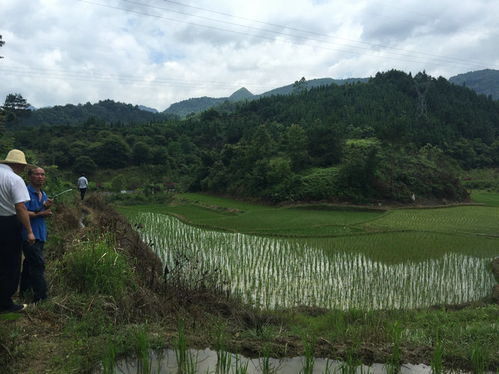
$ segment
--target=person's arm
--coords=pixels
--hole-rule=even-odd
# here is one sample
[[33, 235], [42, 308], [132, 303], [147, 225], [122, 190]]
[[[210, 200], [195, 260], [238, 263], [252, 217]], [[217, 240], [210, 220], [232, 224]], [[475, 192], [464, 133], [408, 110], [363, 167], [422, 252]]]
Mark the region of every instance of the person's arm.
[[45, 210], [34, 212], [36, 211], [28, 211], [29, 218], [34, 218], [44, 216], [51, 216], [52, 214], [52, 213], [51, 209], [45, 209]]
[[25, 204], [22, 202], [15, 204], [15, 208], [17, 216], [20, 221], [25, 228], [27, 233], [27, 241], [31, 244], [35, 243], [35, 239], [30, 222], [28, 210], [26, 208]]

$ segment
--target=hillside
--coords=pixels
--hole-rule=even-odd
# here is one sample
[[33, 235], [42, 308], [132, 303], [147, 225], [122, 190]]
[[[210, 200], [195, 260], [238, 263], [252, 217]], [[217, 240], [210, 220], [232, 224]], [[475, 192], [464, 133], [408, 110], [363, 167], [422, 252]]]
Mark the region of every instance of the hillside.
[[27, 111], [19, 111], [8, 117], [7, 125], [22, 125], [31, 126], [48, 125], [52, 126], [63, 125], [71, 125], [80, 124], [85, 122], [92, 123], [99, 123], [144, 124], [144, 123], [164, 121], [174, 116], [163, 113], [159, 113], [154, 109], [142, 106], [121, 103], [110, 100], [104, 100], [94, 104], [88, 103], [75, 105], [69, 104], [62, 106], [58, 106]]
[[296, 83], [273, 89], [258, 95], [254, 95], [244, 87], [238, 90], [228, 97], [216, 98], [206, 97], [196, 98], [192, 98], [175, 103], [165, 110], [164, 113], [174, 114], [182, 118], [184, 118], [190, 114], [195, 114], [226, 103], [234, 103], [247, 100], [254, 100], [259, 98], [277, 95], [288, 95], [296, 93], [300, 90], [308, 90], [317, 87], [329, 85], [333, 84], [340, 85], [358, 82], [367, 82], [369, 78], [357, 78], [341, 79], [323, 78], [321, 79], [314, 79], [307, 81], [306, 80], [298, 86]]
[[[133, 189], [155, 183], [173, 183], [183, 190], [211, 192], [275, 202], [320, 200], [358, 202], [391, 201], [410, 203], [413, 199], [447, 201], [462, 201], [468, 199], [468, 193], [457, 177], [461, 169], [499, 167], [499, 103], [465, 88], [451, 84], [444, 78], [433, 78], [423, 73], [413, 76], [397, 70], [378, 74], [367, 82], [344, 85], [324, 85], [290, 95], [275, 95], [240, 103], [229, 111], [213, 109], [187, 119], [131, 127], [98, 125], [51, 129], [51, 134], [41, 131], [18, 131], [13, 134], [19, 147], [34, 150], [44, 163], [56, 163], [62, 168], [91, 173], [101, 169], [122, 170], [108, 173], [115, 188]], [[130, 174], [124, 169], [139, 168]]]
[[450, 82], [461, 86], [465, 86], [473, 90], [479, 94], [490, 96], [495, 100], [499, 100], [499, 70], [485, 69], [486, 70], [475, 71], [457, 75], [450, 78], [449, 79]]

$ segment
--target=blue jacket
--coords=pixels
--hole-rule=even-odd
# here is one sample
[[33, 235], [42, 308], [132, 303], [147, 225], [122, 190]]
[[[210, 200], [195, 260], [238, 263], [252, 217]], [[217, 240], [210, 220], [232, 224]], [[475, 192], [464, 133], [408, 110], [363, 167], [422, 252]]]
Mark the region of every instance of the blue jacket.
[[[48, 199], [46, 193], [42, 190], [42, 195], [41, 202], [38, 198], [38, 194], [34, 188], [29, 184], [27, 187], [30, 197], [30, 201], [25, 203], [25, 205], [28, 211], [38, 212], [45, 209], [43, 203]], [[40, 241], [45, 242], [47, 239], [47, 230], [44, 216], [38, 216], [30, 219], [30, 221], [35, 238]], [[27, 237], [26, 231], [23, 226], [22, 236], [25, 241]]]

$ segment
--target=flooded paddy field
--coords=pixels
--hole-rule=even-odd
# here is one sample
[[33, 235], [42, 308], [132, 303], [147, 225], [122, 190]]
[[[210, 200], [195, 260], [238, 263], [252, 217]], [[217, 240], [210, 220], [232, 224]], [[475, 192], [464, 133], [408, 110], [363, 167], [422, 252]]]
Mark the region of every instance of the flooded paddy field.
[[[244, 369], [232, 367], [220, 371], [220, 353], [208, 350], [189, 350], [196, 363], [195, 370], [185, 372], [368, 373], [414, 373], [447, 372], [443, 367], [467, 368], [463, 372], [484, 372], [494, 366], [497, 344], [492, 343], [498, 331], [496, 306], [488, 304], [496, 283], [490, 264], [499, 254], [499, 208], [483, 206], [466, 206], [430, 209], [401, 209], [389, 210], [324, 207], [253, 207], [246, 203], [231, 209], [231, 201], [213, 198], [209, 203], [147, 208], [143, 207], [126, 208], [125, 212], [145, 242], [150, 244], [165, 267], [165, 278], [180, 277], [183, 283], [195, 285], [209, 273], [212, 282], [226, 293], [249, 307], [283, 316], [289, 325], [283, 330], [270, 324], [247, 334], [249, 339], [263, 339], [256, 351], [257, 360], [225, 352], [224, 363], [230, 355], [231, 365], [245, 363]], [[274, 359], [261, 350], [265, 341], [282, 340], [293, 347], [292, 336], [297, 336], [301, 347], [294, 351], [294, 358]], [[155, 357], [157, 372], [177, 372], [174, 349]], [[228, 329], [227, 345], [235, 352], [241, 352], [239, 333], [234, 337]], [[307, 358], [307, 341], [309, 337], [323, 344]], [[371, 348], [379, 360], [371, 360]], [[456, 355], [461, 358], [459, 363], [451, 362]], [[381, 364], [362, 365], [365, 360]], [[261, 368], [272, 363], [272, 370]], [[347, 362], [350, 356], [356, 362]]]
[[[140, 234], [146, 242], [151, 243], [167, 269], [174, 269], [180, 257], [198, 265], [186, 273], [188, 282], [194, 282], [206, 273], [216, 274], [218, 283], [224, 285], [234, 295], [241, 297], [243, 301], [262, 308], [287, 308], [301, 305], [331, 309], [359, 309], [366, 310], [389, 309], [411, 309], [440, 304], [460, 304], [480, 299], [490, 294], [496, 280], [488, 268], [492, 257], [485, 255], [496, 250], [497, 241], [479, 237], [470, 238], [437, 233], [404, 232], [384, 233], [315, 240], [303, 239], [273, 238], [205, 230], [187, 225], [168, 215], [152, 213], [141, 213], [134, 219], [141, 224]], [[465, 255], [458, 250], [466, 243]]]
[[[181, 359], [175, 350], [166, 350], [162, 352], [151, 352], [148, 371], [157, 374], [182, 373], [205, 373], [230, 374], [234, 373], [249, 374], [271, 373], [276, 374], [332, 374], [336, 373], [365, 374], [384, 374], [393, 373], [393, 368], [379, 363], [368, 365], [349, 366], [349, 364], [341, 361], [321, 358], [313, 358], [313, 363], [305, 357], [279, 358], [249, 358], [239, 355], [226, 352], [219, 352], [208, 349], [200, 350], [189, 349], [186, 353], [186, 362]], [[126, 374], [139, 374], [144, 373], [143, 365], [135, 359], [126, 359], [118, 362], [115, 369], [117, 373]], [[398, 374], [432, 374], [432, 367], [422, 364], [402, 364], [398, 370]], [[455, 370], [454, 374], [465, 374]]]

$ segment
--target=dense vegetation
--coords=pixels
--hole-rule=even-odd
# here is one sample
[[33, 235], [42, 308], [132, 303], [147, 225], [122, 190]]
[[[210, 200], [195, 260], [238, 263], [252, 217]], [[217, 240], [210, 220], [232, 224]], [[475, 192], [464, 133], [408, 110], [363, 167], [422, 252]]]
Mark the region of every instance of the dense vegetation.
[[98, 123], [102, 124], [106, 123], [121, 124], [141, 124], [162, 121], [173, 117], [173, 115], [162, 113], [156, 113], [140, 108], [146, 108], [135, 105], [121, 103], [110, 100], [104, 100], [94, 104], [87, 103], [76, 105], [69, 104], [62, 106], [58, 106], [47, 108], [42, 108], [34, 111], [28, 110], [14, 111], [10, 111], [7, 117], [7, 124], [13, 126], [29, 126], [50, 125], [48, 126], [87, 124]]
[[430, 199], [465, 200], [468, 195], [456, 176], [463, 169], [499, 166], [499, 103], [465, 88], [453, 85], [443, 78], [433, 78], [423, 73], [412, 76], [397, 70], [378, 74], [366, 83], [324, 86], [308, 90], [298, 90], [292, 95], [267, 97], [245, 103], [231, 104], [220, 110], [211, 109], [189, 119], [134, 125], [86, 121], [78, 126], [56, 126], [42, 125], [30, 128], [11, 128], [15, 146], [34, 151], [37, 161], [46, 164], [57, 164], [63, 169], [91, 173], [98, 169], [123, 169], [134, 165], [143, 172], [129, 179], [119, 175], [115, 185], [127, 189], [140, 187], [145, 183], [175, 182], [185, 190], [211, 192], [263, 199], [268, 201], [337, 200], [360, 202], [387, 200], [405, 202], [415, 199]]

